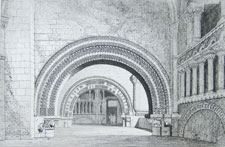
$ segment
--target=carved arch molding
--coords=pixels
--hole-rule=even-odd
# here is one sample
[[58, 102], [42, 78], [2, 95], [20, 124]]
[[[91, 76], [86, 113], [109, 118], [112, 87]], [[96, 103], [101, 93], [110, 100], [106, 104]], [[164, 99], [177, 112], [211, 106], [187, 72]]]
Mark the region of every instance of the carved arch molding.
[[91, 37], [76, 41], [66, 46], [55, 53], [46, 63], [41, 70], [35, 82], [35, 115], [46, 115], [40, 113], [43, 111], [52, 111], [48, 114], [54, 115], [54, 110], [56, 105], [56, 100], [59, 89], [64, 80], [65, 80], [75, 72], [73, 71], [78, 71], [83, 68], [84, 65], [88, 65], [102, 63], [113, 64], [119, 66], [128, 70], [132, 72], [141, 82], [145, 88], [149, 103], [149, 113], [168, 113], [171, 111], [170, 104], [170, 84], [169, 77], [165, 70], [161, 64], [150, 52], [136, 44], [126, 40], [114, 37], [103, 36], [99, 37]]
[[117, 97], [120, 104], [121, 104], [122, 112], [125, 114], [130, 114], [134, 113], [133, 107], [132, 106], [130, 97], [126, 89], [117, 82], [111, 79], [104, 77], [88, 77], [86, 78], [81, 80], [72, 85], [68, 90], [64, 96], [60, 107], [60, 116], [68, 117], [72, 117], [73, 115], [73, 109], [77, 100], [81, 94], [85, 92], [96, 88], [103, 89], [113, 94]]
[[209, 110], [215, 113], [220, 119], [223, 124], [224, 128], [225, 126], [225, 114], [222, 108], [219, 106], [213, 103], [207, 102], [203, 102], [205, 103], [200, 103], [196, 105], [195, 105], [188, 110], [180, 119], [180, 130], [179, 135], [180, 137], [184, 137], [184, 131], [187, 124], [191, 117], [196, 113], [202, 110]]

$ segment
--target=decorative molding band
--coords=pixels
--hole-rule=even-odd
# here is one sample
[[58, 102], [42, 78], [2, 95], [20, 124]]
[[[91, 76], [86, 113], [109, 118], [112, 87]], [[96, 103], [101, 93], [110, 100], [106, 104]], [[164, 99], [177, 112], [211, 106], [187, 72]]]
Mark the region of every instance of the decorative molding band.
[[222, 91], [212, 92], [208, 93], [199, 95], [192, 96], [179, 99], [178, 101], [178, 105], [182, 104], [191, 103], [195, 102], [208, 100], [215, 99], [225, 98], [225, 90], [220, 90]]

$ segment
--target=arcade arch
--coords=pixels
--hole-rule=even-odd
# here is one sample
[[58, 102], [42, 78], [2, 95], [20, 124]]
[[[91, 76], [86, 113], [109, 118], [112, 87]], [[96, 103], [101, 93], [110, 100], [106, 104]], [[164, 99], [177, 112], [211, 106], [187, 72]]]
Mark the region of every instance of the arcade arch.
[[66, 46], [57, 52], [49, 59], [40, 72], [36, 80], [35, 85], [35, 114], [38, 116], [55, 116], [55, 109], [58, 90], [61, 85], [68, 77], [86, 67], [97, 64], [106, 64], [115, 65], [123, 68], [129, 71], [137, 77], [144, 87], [148, 98], [149, 108], [149, 114], [165, 113], [167, 114], [171, 113], [170, 103], [170, 91], [169, 78], [165, 70], [161, 64], [151, 53], [139, 46], [129, 41], [121, 39], [114, 37], [91, 37], [76, 41]]

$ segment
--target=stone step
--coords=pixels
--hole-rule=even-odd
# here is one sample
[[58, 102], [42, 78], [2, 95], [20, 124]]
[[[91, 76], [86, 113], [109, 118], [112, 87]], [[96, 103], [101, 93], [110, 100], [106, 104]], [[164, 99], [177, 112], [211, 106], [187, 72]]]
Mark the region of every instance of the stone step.
[[148, 131], [135, 128], [122, 127], [112, 126], [103, 126], [95, 125], [97, 126], [91, 125], [74, 125], [70, 128], [56, 128], [55, 133], [55, 137], [68, 136], [89, 136], [114, 135], [135, 135], [146, 136], [150, 136], [152, 133]]

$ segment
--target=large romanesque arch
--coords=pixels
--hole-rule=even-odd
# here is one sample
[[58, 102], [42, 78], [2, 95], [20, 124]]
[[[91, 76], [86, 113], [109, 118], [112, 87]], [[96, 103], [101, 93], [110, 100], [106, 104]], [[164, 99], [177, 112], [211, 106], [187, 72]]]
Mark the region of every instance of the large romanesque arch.
[[161, 64], [150, 52], [143, 48], [129, 41], [122, 39], [111, 37], [101, 36], [103, 37], [92, 37], [79, 40], [72, 43], [66, 46], [54, 54], [47, 62], [41, 70], [36, 80], [35, 85], [35, 115], [54, 115], [55, 108], [55, 104], [59, 88], [63, 81], [78, 71], [88, 66], [95, 64], [112, 64], [126, 69], [132, 73], [140, 80], [144, 87], [148, 98], [149, 106], [149, 114], [156, 113], [171, 113], [170, 102], [170, 91], [169, 78], [165, 70]]
[[113, 80], [106, 77], [103, 77], [95, 76], [93, 77], [88, 77], [77, 82], [72, 85], [66, 92], [61, 103], [60, 110], [60, 116], [67, 117], [72, 116], [72, 112], [76, 101], [79, 97], [80, 95], [86, 91], [98, 88], [108, 91], [111, 93], [112, 93], [117, 97], [120, 104], [121, 104], [122, 112], [125, 114], [130, 114], [134, 113], [133, 107], [131, 101], [131, 99], [128, 93], [124, 87], [117, 82]]

